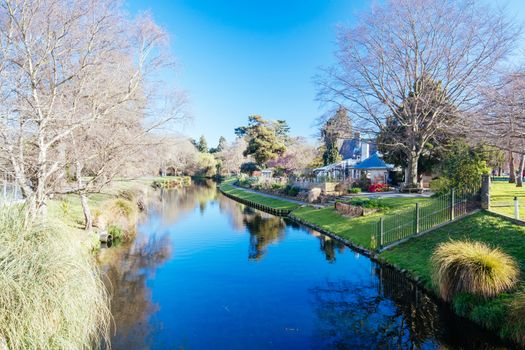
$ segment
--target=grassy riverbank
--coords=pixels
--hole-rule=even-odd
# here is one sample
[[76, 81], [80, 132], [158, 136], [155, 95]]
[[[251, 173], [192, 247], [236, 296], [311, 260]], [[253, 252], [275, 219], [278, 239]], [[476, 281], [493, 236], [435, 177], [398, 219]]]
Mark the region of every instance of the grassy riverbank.
[[312, 224], [341, 237], [357, 245], [366, 249], [372, 248], [371, 243], [371, 239], [372, 233], [377, 231], [377, 224], [381, 216], [386, 215], [398, 215], [413, 209], [416, 203], [423, 203], [430, 200], [429, 198], [416, 197], [418, 198], [384, 198], [379, 200], [383, 208], [377, 212], [369, 215], [355, 218], [350, 218], [342, 215], [337, 212], [334, 207], [329, 207], [318, 209], [311, 206], [303, 207], [293, 211], [292, 215], [304, 221]]
[[521, 292], [525, 287], [525, 227], [516, 225], [502, 218], [494, 216], [487, 212], [480, 212], [440, 228], [429, 234], [411, 240], [380, 254], [379, 258], [401, 269], [405, 269], [413, 278], [421, 281], [426, 288], [432, 291], [436, 291], [431, 280], [431, 272], [430, 257], [440, 243], [452, 240], [467, 240], [483, 242], [493, 247], [497, 247], [517, 260], [521, 271], [521, 278], [520, 286], [513, 293], [504, 293], [494, 298], [484, 299], [465, 294], [457, 295], [453, 300], [452, 304], [456, 313], [469, 319], [499, 334], [504, 338], [514, 338], [523, 331], [521, 323], [510, 322], [508, 319], [510, 304], [522, 296]]
[[292, 210], [297, 209], [300, 205], [296, 203], [282, 199], [278, 199], [267, 196], [260, 194], [255, 193], [233, 186], [235, 179], [228, 179], [221, 183], [219, 187], [221, 191], [233, 197], [257, 203], [275, 210]]

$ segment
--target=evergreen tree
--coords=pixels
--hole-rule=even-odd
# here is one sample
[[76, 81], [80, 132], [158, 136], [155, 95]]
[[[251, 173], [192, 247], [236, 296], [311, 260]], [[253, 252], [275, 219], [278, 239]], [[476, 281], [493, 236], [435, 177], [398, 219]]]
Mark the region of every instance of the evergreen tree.
[[324, 145], [323, 159], [324, 165], [331, 164], [341, 160], [339, 152], [340, 143], [345, 139], [352, 137], [352, 124], [347, 114], [347, 110], [343, 107], [340, 107], [333, 117], [328, 119], [321, 129], [320, 132], [322, 141]]
[[201, 136], [197, 145], [197, 148], [199, 152], [204, 153], [208, 153], [208, 147], [207, 142], [204, 136], [205, 135], [201, 135]]

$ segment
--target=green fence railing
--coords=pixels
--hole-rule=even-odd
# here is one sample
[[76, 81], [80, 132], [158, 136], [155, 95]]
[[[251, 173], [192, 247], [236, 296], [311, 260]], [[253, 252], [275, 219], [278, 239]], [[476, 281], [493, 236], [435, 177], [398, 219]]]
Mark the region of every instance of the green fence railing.
[[410, 238], [419, 235], [448, 222], [452, 221], [473, 211], [480, 208], [480, 193], [479, 189], [471, 190], [458, 190], [452, 189], [449, 193], [433, 198], [423, 203], [416, 203], [414, 207], [403, 212], [381, 217], [373, 234], [372, 239], [373, 244], [377, 250], [384, 250]]

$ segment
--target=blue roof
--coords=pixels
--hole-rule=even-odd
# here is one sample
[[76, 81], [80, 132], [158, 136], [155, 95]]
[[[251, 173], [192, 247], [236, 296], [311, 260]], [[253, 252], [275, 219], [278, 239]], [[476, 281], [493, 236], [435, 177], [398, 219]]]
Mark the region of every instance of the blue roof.
[[368, 158], [359, 163], [354, 166], [354, 169], [391, 169], [394, 167], [392, 164], [388, 164], [384, 162], [384, 160], [380, 157], [378, 153], [377, 152], [373, 154]]

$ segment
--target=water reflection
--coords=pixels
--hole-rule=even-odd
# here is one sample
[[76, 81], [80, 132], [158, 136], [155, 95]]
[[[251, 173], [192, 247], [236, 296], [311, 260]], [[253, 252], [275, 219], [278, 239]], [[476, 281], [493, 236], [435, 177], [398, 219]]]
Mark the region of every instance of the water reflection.
[[182, 189], [158, 192], [135, 241], [131, 244], [105, 249], [101, 257], [108, 281], [113, 291], [112, 310], [116, 326], [112, 343], [114, 349], [172, 349], [177, 344], [184, 344], [183, 348], [236, 349], [277, 349], [308, 348], [314, 349], [405, 348], [489, 349], [502, 348], [500, 342], [471, 323], [454, 316], [447, 307], [438, 303], [394, 270], [379, 267], [367, 258], [352, 251], [337, 241], [284, 219], [255, 210], [218, 194], [215, 184], [208, 182]]
[[171, 247], [168, 234], [160, 237], [154, 236], [145, 237], [140, 235], [133, 244], [126, 244], [115, 248], [103, 250], [100, 258], [104, 266], [104, 271], [108, 287], [112, 293], [111, 308], [114, 319], [112, 334], [112, 345], [114, 349], [148, 349], [147, 340], [153, 330], [149, 321], [150, 316], [158, 310], [159, 306], [151, 301], [151, 290], [147, 287], [146, 280], [154, 276], [156, 269], [171, 256]]
[[357, 280], [328, 281], [311, 289], [313, 304], [317, 315], [316, 332], [314, 336], [315, 348], [338, 349], [356, 349], [360, 348], [381, 349], [416, 349], [429, 348], [452, 349], [505, 349], [496, 336], [484, 331], [469, 321], [456, 317], [448, 307], [431, 298], [412, 282], [391, 268], [375, 266], [372, 273], [378, 277], [375, 284], [367, 284]]

